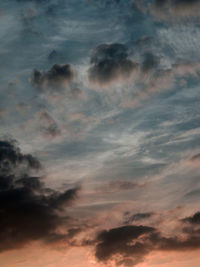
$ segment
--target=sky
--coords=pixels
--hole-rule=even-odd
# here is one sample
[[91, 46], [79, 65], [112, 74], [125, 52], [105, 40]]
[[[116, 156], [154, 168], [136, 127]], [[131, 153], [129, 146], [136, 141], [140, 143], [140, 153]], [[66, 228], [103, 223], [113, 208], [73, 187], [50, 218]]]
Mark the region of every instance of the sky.
[[3, 267], [158, 267], [199, 267], [200, 257], [200, 119], [200, 0], [5, 0], [0, 2], [0, 184], [0, 262]]

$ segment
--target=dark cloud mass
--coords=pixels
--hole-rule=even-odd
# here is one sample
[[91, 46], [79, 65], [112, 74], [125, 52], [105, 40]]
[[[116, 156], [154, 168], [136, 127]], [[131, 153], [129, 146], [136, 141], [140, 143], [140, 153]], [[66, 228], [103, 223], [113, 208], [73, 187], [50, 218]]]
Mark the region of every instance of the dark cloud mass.
[[1, 230], [0, 237], [1, 242], [0, 247], [0, 251], [8, 250], [22, 247], [25, 244], [34, 240], [47, 240], [53, 235], [59, 236], [57, 229], [66, 220], [66, 216], [60, 216], [58, 211], [75, 199], [78, 188], [69, 189], [62, 193], [46, 188], [40, 178], [37, 174], [41, 168], [39, 161], [36, 158], [29, 154], [23, 154], [17, 146], [15, 142], [10, 140], [8, 141], [0, 141], [0, 213], [0, 226]]
[[44, 72], [35, 69], [31, 80], [33, 85], [40, 88], [51, 88], [55, 89], [56, 87], [61, 86], [65, 84], [69, 84], [72, 80], [74, 76], [74, 73], [72, 69], [71, 65], [67, 64], [63, 65], [56, 64], [52, 66], [52, 68], [48, 71], [42, 71]]
[[116, 43], [111, 44], [102, 44], [96, 47], [92, 54], [91, 59], [91, 66], [89, 70], [89, 80], [94, 83], [96, 83], [102, 86], [110, 83], [115, 82], [120, 79], [121, 80], [125, 80], [130, 78], [133, 72], [137, 68], [137, 64], [132, 61], [128, 58], [128, 54], [126, 46]]
[[[96, 247], [96, 257], [99, 261], [108, 262], [111, 260], [115, 261], [116, 266], [124, 265], [125, 266], [135, 266], [140, 263], [144, 261], [145, 256], [149, 253], [155, 251], [191, 251], [200, 249], [200, 230], [191, 227], [194, 226], [200, 224], [200, 213], [198, 212], [192, 216], [182, 220], [183, 223], [190, 223], [191, 226], [190, 228], [182, 228], [181, 222], [179, 225], [179, 229], [177, 234], [173, 236], [166, 236], [162, 233], [158, 229], [147, 226], [141, 225], [129, 225], [111, 229], [103, 231], [99, 233], [96, 239], [97, 244]], [[135, 214], [135, 221], [136, 221], [142, 218], [152, 216], [146, 213], [140, 214]]]
[[96, 255], [97, 259], [102, 260], [100, 261], [105, 261], [109, 259], [118, 254], [121, 254], [123, 258], [123, 263], [127, 261], [127, 258], [132, 257], [131, 263], [134, 265], [141, 261], [141, 260], [148, 251], [148, 246], [142, 242], [137, 241], [132, 243], [132, 241], [138, 238], [143, 235], [152, 233], [155, 229], [151, 227], [143, 226], [121, 226], [123, 227], [116, 228], [106, 231], [102, 231], [97, 237]]

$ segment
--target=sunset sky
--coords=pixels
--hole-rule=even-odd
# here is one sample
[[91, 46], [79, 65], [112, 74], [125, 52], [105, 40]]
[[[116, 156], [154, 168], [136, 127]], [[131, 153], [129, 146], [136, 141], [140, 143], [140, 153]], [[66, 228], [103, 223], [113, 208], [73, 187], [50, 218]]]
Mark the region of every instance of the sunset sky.
[[189, 267], [200, 267], [200, 261], [200, 0], [0, 0], [0, 227], [0, 266], [5, 267]]

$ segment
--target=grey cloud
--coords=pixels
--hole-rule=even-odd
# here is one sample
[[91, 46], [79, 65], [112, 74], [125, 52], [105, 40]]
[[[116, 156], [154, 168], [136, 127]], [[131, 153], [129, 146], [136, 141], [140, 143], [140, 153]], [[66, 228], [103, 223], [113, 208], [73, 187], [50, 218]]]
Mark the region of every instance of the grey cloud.
[[135, 189], [139, 189], [145, 187], [145, 184], [140, 184], [136, 182], [132, 181], [122, 181], [118, 180], [116, 181], [112, 181], [105, 184], [101, 186], [96, 188], [97, 191], [100, 192], [104, 193], [122, 191], [126, 191]]
[[199, 232], [195, 232], [195, 235], [191, 234], [190, 234], [186, 237], [188, 238], [182, 239], [181, 238], [176, 236], [172, 237], [163, 237], [160, 233], [156, 233], [151, 236], [150, 239], [153, 245], [153, 249], [151, 250], [170, 251], [191, 251], [195, 249], [200, 249], [200, 234]]
[[[167, 236], [167, 237], [157, 229], [148, 226], [140, 225], [132, 225], [122, 226], [117, 228], [113, 228], [109, 230], [105, 230], [99, 233], [96, 238], [96, 258], [100, 261], [105, 263], [112, 259], [115, 261], [115, 266], [121, 266], [122, 264], [126, 266], [135, 266], [144, 261], [145, 256], [150, 253], [154, 251], [191, 251], [200, 249], [200, 230], [191, 227], [200, 223], [200, 213], [198, 212], [192, 216], [184, 219], [183, 222], [189, 222], [191, 226], [190, 228], [182, 228], [181, 222], [179, 225], [179, 230], [177, 235]], [[183, 232], [185, 235], [184, 239], [182, 236]]]
[[45, 136], [53, 138], [57, 136], [61, 135], [61, 131], [58, 125], [51, 115], [46, 111], [43, 111], [39, 113], [40, 126], [42, 134]]
[[63, 65], [56, 64], [52, 66], [52, 68], [48, 71], [44, 71], [34, 70], [33, 75], [31, 81], [34, 86], [45, 89], [46, 88], [50, 88], [57, 89], [58, 86], [61, 86], [65, 84], [65, 83], [69, 84], [73, 79], [74, 75], [71, 65], [67, 64]]
[[130, 181], [114, 181], [109, 183], [110, 188], [125, 190], [130, 190], [138, 187], [142, 187], [145, 185], [141, 185], [137, 183]]
[[135, 221], [139, 221], [141, 220], [148, 219], [153, 216], [154, 213], [146, 212], [148, 213], [137, 213], [131, 216], [128, 216], [128, 217], [125, 221], [126, 224], [129, 224]]
[[141, 186], [141, 188], [145, 186], [144, 184], [140, 184], [132, 181], [121, 181], [117, 180], [119, 181], [112, 181], [107, 184], [108, 185], [102, 186], [103, 191], [108, 191], [112, 192], [124, 190], [132, 190], [136, 188], [140, 188]]
[[34, 157], [30, 154], [25, 155], [21, 153], [18, 147], [16, 147], [16, 142], [12, 140], [8, 141], [0, 140], [0, 174], [2, 175], [6, 174], [6, 176], [10, 175], [14, 175], [13, 174], [18, 166], [23, 164], [24, 170], [28, 169], [26, 168], [30, 168], [36, 170], [41, 169], [41, 165], [39, 161]]
[[123, 44], [114, 43], [112, 44], [104, 44], [97, 46], [93, 53], [91, 57], [91, 66], [89, 69], [89, 80], [94, 83], [101, 85], [105, 85], [114, 82], [119, 79], [128, 79], [132, 76], [133, 71], [137, 69], [137, 64], [128, 58], [127, 48]]
[[198, 212], [193, 215], [194, 216], [183, 218], [185, 219], [182, 219], [183, 222], [187, 222], [188, 223], [196, 225], [194, 224], [200, 224], [200, 212]]
[[148, 52], [144, 54], [144, 59], [142, 63], [141, 70], [142, 68], [142, 72], [146, 73], [150, 71], [155, 70], [158, 65], [158, 61], [159, 62], [157, 57], [155, 57], [152, 53]]
[[197, 154], [193, 156], [192, 156], [190, 160], [193, 161], [200, 161], [200, 153], [198, 154]]
[[184, 197], [194, 199], [192, 198], [200, 197], [200, 189], [195, 189], [197, 190], [193, 190], [184, 195]]
[[36, 158], [29, 154], [23, 154], [17, 146], [15, 142], [11, 140], [6, 141], [2, 140], [0, 143], [0, 163], [1, 167], [0, 176], [0, 225], [1, 231], [0, 236], [1, 242], [0, 247], [0, 251], [14, 249], [23, 247], [27, 243], [36, 240], [46, 241], [53, 236], [59, 237], [61, 235], [56, 230], [65, 222], [66, 225], [67, 216], [62, 216], [57, 212], [71, 203], [70, 202], [76, 198], [79, 188], [75, 188], [69, 189], [63, 192], [59, 192], [45, 187], [40, 176], [38, 176], [38, 172], [41, 168], [41, 165]]
[[162, 7], [166, 5], [169, 1], [170, 0], [155, 0], [154, 2], [157, 7]]
[[117, 254], [121, 254], [124, 258], [123, 262], [132, 256], [133, 266], [140, 262], [143, 257], [148, 253], [148, 246], [142, 243], [143, 242], [138, 242], [132, 243], [133, 240], [137, 240], [141, 236], [152, 233], [155, 229], [151, 227], [145, 226], [123, 226], [118, 228], [114, 228], [107, 231], [103, 231], [97, 235], [97, 239], [96, 254], [97, 259], [101, 261], [105, 261], [111, 258]]

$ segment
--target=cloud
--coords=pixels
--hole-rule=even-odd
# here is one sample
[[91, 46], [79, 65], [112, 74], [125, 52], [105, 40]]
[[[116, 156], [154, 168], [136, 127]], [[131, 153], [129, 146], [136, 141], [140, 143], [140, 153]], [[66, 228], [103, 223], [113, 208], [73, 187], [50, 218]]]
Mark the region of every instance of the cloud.
[[111, 44], [102, 44], [96, 47], [93, 52], [91, 58], [91, 66], [89, 69], [89, 79], [92, 83], [97, 85], [104, 86], [121, 81], [125, 81], [129, 80], [137, 69], [138, 65], [128, 58], [127, 49], [125, 45], [117, 43]]
[[[172, 65], [171, 68], [163, 69], [159, 67], [159, 62], [156, 56], [151, 53], [146, 53], [144, 57], [144, 61], [140, 65], [139, 71], [140, 77], [137, 82], [143, 85], [139, 90], [136, 90], [132, 97], [128, 97], [130, 98], [122, 103], [121, 106], [131, 108], [138, 107], [141, 103], [143, 101], [147, 99], [152, 95], [164, 91], [169, 90], [174, 88], [174, 85], [180, 85], [180, 78], [186, 79], [189, 78], [198, 78], [200, 70], [200, 64], [197, 62], [180, 62]], [[146, 74], [146, 80], [144, 78]]]
[[64, 235], [59, 233], [57, 229], [67, 220], [67, 216], [61, 216], [58, 212], [68, 205], [76, 198], [77, 194], [78, 188], [69, 189], [63, 192], [59, 192], [45, 187], [39, 174], [41, 170], [41, 165], [37, 158], [29, 154], [23, 154], [17, 146], [15, 141], [11, 140], [6, 141], [2, 140], [0, 144], [0, 218], [1, 216], [0, 225], [1, 232], [0, 235], [1, 242], [0, 247], [0, 251], [20, 248], [31, 241], [38, 240], [46, 241], [53, 236], [57, 236], [57, 238]]
[[168, 251], [190, 251], [196, 249], [200, 249], [200, 237], [199, 233], [196, 232], [196, 235], [190, 235], [190, 234], [185, 238], [184, 239], [180, 237], [178, 238], [177, 236], [171, 237], [164, 237], [159, 233], [157, 232], [151, 236], [149, 240], [152, 242], [152, 252], [153, 250]]
[[137, 213], [133, 215], [128, 217], [125, 222], [127, 224], [129, 224], [135, 221], [139, 221], [141, 220], [148, 219], [154, 214], [149, 212], [147, 213]]
[[188, 159], [185, 161], [185, 165], [186, 165], [191, 168], [194, 172], [194, 168], [195, 169], [199, 170], [200, 162], [200, 154], [198, 153], [192, 156]]
[[[175, 76], [171, 69], [159, 69], [155, 71], [154, 71], [152, 75], [143, 84], [143, 88], [140, 89], [136, 91], [135, 92], [132, 97], [129, 97], [126, 101], [122, 102], [121, 106], [124, 107], [129, 108], [133, 108], [138, 107], [141, 103], [143, 101], [149, 98], [150, 96], [160, 92], [163, 91], [172, 89], [175, 82]], [[141, 71], [142, 76], [141, 77], [146, 73], [142, 72]]]
[[183, 218], [185, 219], [182, 219], [183, 222], [187, 222], [191, 224], [200, 224], [200, 212], [198, 212], [193, 215], [194, 216]]
[[97, 238], [96, 255], [97, 259], [101, 261], [105, 261], [109, 259], [118, 254], [122, 255], [125, 261], [131, 256], [133, 265], [139, 262], [148, 252], [148, 246], [140, 242], [133, 242], [133, 240], [137, 240], [141, 236], [152, 233], [155, 229], [151, 227], [145, 226], [124, 226], [120, 227], [107, 230], [103, 231], [98, 234]]
[[37, 3], [46, 2], [46, 0], [17, 0], [17, 2], [36, 2]]
[[139, 183], [131, 181], [122, 181], [118, 180], [116, 181], [112, 181], [97, 187], [96, 186], [96, 190], [98, 193], [102, 193], [104, 194], [116, 192], [121, 191], [125, 191], [137, 189], [141, 189], [145, 187], [147, 185], [144, 183]]
[[192, 62], [181, 62], [183, 63], [174, 64], [173, 66], [174, 72], [178, 75], [182, 76], [189, 75], [198, 77], [198, 75], [200, 71], [200, 63], [196, 62], [198, 63]]
[[152, 12], [155, 15], [159, 18], [162, 19], [168, 19], [172, 18], [175, 19], [179, 19], [191, 17], [196, 17], [199, 15], [200, 7], [200, 1], [198, 0], [154, 0]]
[[58, 126], [58, 125], [51, 115], [46, 111], [42, 111], [37, 114], [39, 116], [39, 120], [41, 125], [41, 131], [43, 136], [46, 137], [54, 138], [61, 135], [61, 131]]
[[[140, 263], [144, 261], [145, 256], [150, 253], [156, 251], [175, 251], [179, 252], [184, 251], [192, 251], [196, 249], [200, 249], [200, 230], [195, 228], [195, 226], [200, 224], [200, 212], [196, 212], [193, 216], [183, 219], [176, 224], [178, 228], [176, 228], [175, 234], [167, 235], [161, 232], [158, 228], [142, 225], [131, 225], [123, 226], [102, 231], [97, 235], [96, 240], [95, 255], [98, 260], [103, 262], [106, 264], [112, 261], [116, 262], [114, 266], [135, 266]], [[149, 217], [152, 215], [149, 213], [140, 213], [135, 215], [136, 220], [146, 216]], [[182, 223], [190, 223], [190, 228], [182, 228]]]
[[194, 162], [196, 162], [200, 161], [200, 153], [197, 154], [193, 156], [192, 156], [190, 160]]
[[200, 196], [200, 189], [195, 189], [197, 190], [193, 190], [184, 195], [184, 197], [189, 198], [193, 198], [191, 199], [195, 198], [199, 198]]
[[44, 89], [46, 88], [57, 89], [57, 87], [67, 85], [72, 81], [74, 77], [74, 73], [72, 68], [70, 64], [61, 65], [57, 64], [56, 64], [52, 66], [52, 68], [48, 71], [43, 71], [43, 72], [36, 69], [34, 70], [33, 75], [31, 79], [32, 84], [37, 87], [40, 88]]
[[159, 61], [158, 58], [152, 53], [148, 52], [144, 54], [144, 58], [142, 63], [141, 70], [143, 73], [147, 73], [151, 71], [154, 71], [158, 65]]

